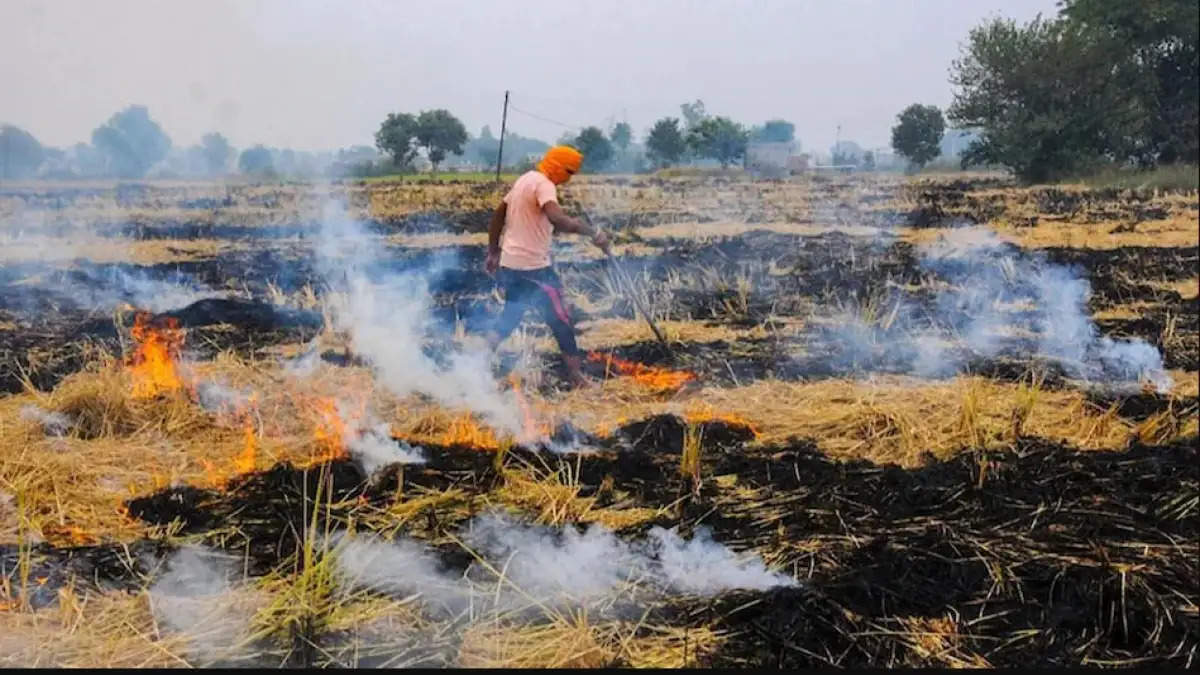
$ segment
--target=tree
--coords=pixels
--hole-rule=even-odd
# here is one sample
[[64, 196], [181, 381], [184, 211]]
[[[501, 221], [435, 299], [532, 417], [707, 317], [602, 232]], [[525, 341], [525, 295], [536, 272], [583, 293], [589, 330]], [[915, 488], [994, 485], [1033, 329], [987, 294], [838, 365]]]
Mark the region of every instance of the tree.
[[93, 177], [103, 175], [105, 168], [105, 159], [102, 153], [95, 147], [87, 143], [80, 142], [72, 146], [68, 154], [68, 165], [79, 175]]
[[862, 169], [870, 171], [875, 169], [876, 165], [874, 151], [867, 151], [862, 155], [861, 166]]
[[158, 124], [150, 118], [146, 106], [133, 105], [113, 115], [104, 125], [95, 129], [92, 134], [92, 143], [103, 155], [109, 171], [122, 178], [141, 178], [150, 167], [165, 158], [171, 147], [171, 141]]
[[759, 142], [775, 142], [790, 143], [794, 141], [794, 125], [787, 121], [780, 119], [773, 119], [766, 122], [760, 127], [755, 127], [752, 131], [752, 139]]
[[222, 134], [213, 132], [204, 135], [201, 140], [200, 147], [208, 175], [220, 175], [227, 170], [229, 162], [236, 153], [228, 141]]
[[703, 120], [707, 117], [704, 104], [699, 98], [694, 103], [685, 103], [680, 105], [681, 113], [685, 122], [685, 131], [693, 129]]
[[832, 164], [841, 166], [848, 165], [857, 166], [861, 161], [863, 153], [861, 146], [852, 140], [839, 140], [830, 150]]
[[1200, 80], [1197, 44], [1199, 9], [1195, 0], [1150, 0], [1134, 3], [1098, 2], [1094, 0], [1065, 0], [1061, 15], [1049, 20], [1038, 18], [1024, 25], [997, 18], [974, 28], [950, 72], [955, 97], [947, 113], [955, 126], [977, 132], [979, 136], [962, 156], [963, 165], [990, 163], [1004, 165], [1029, 183], [1092, 171], [1100, 165], [1136, 163], [1143, 166], [1180, 160], [1196, 161], [1200, 148], [1197, 136], [1200, 125]]
[[714, 159], [719, 162], [722, 168], [726, 168], [744, 156], [750, 133], [741, 125], [726, 117], [705, 117], [688, 131], [687, 139], [688, 145], [697, 156]]
[[647, 135], [646, 146], [648, 154], [652, 162], [660, 168], [672, 165], [680, 161], [687, 150], [686, 140], [680, 128], [678, 118], [667, 117], [658, 120]]
[[239, 157], [238, 164], [240, 171], [247, 174], [269, 175], [274, 173], [274, 165], [271, 152], [269, 149], [260, 144], [243, 151]]
[[397, 114], [390, 113], [381, 125], [375, 136], [376, 147], [382, 152], [390, 155], [394, 166], [403, 169], [409, 168], [418, 150], [416, 135], [417, 122], [415, 117], [406, 113]]
[[940, 144], [945, 128], [945, 122], [941, 111], [935, 106], [928, 106], [914, 103], [897, 115], [898, 124], [891, 129], [891, 145], [898, 155], [905, 157], [916, 167], [922, 167], [940, 154]]
[[485, 165], [493, 165], [497, 160], [497, 156], [500, 151], [499, 144], [499, 140], [493, 135], [489, 126], [485, 125], [476, 139], [469, 140], [468, 144], [474, 152], [481, 163]]
[[428, 111], [422, 111], [417, 118], [414, 134], [418, 145], [426, 149], [426, 155], [432, 165], [432, 169], [435, 173], [438, 165], [449, 153], [461, 154], [463, 145], [469, 138], [463, 123], [445, 109], [437, 109]]
[[598, 127], [592, 126], [583, 129], [571, 144], [583, 154], [583, 169], [590, 171], [599, 171], [607, 167], [614, 154], [612, 144]]
[[1127, 81], [1133, 86], [1122, 91], [1125, 97], [1137, 99], [1144, 123], [1143, 163], [1185, 161], [1196, 163], [1200, 157], [1200, 4], [1192, 0], [1140, 0], [1136, 2], [1113, 2], [1106, 0], [1064, 0], [1061, 13], [1068, 24], [1086, 32], [1104, 45], [1101, 51], [1107, 58], [1113, 70], [1132, 72]]
[[33, 175], [41, 165], [45, 156], [44, 149], [34, 136], [19, 128], [11, 125], [3, 125], [0, 129], [0, 178], [7, 179], [27, 178]]
[[612, 143], [616, 148], [623, 152], [628, 148], [632, 140], [632, 130], [630, 125], [625, 122], [620, 122], [614, 126], [609, 136]]

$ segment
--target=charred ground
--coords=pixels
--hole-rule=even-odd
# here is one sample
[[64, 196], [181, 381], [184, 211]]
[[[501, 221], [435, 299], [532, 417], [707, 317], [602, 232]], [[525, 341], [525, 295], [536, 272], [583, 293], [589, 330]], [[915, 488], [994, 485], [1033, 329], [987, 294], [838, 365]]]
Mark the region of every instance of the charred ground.
[[[1017, 188], [1000, 178], [882, 183], [845, 178], [763, 182], [655, 177], [602, 179], [577, 187], [565, 201], [618, 232], [622, 264], [672, 338], [666, 347], [652, 340], [605, 260], [571, 242], [558, 253], [585, 349], [695, 377], [681, 389], [630, 393], [617, 372], [595, 359], [586, 368], [605, 384], [596, 398], [562, 398], [555, 353], [540, 326], [528, 325], [524, 346], [546, 373], [528, 387], [538, 399], [567, 411], [549, 440], [587, 452], [561, 455], [548, 446], [494, 448], [422, 438], [425, 461], [369, 473], [348, 457], [315, 463], [281, 460], [214, 484], [141, 485], [120, 503], [134, 536], [76, 545], [47, 525], [31, 541], [27, 515], [0, 546], [5, 587], [34, 613], [61, 607], [67, 594], [137, 594], [163, 575], [163, 563], [183, 546], [201, 545], [230, 554], [254, 580], [292, 573], [300, 584], [316, 532], [345, 529], [420, 541], [434, 550], [444, 570], [467, 575], [483, 564], [454, 542], [471, 519], [498, 508], [568, 529], [606, 524], [623, 539], [639, 540], [656, 525], [690, 536], [702, 527], [730, 549], [752, 551], [799, 583], [795, 588], [647, 600], [647, 623], [685, 631], [721, 631], [722, 640], [671, 646], [672, 663], [715, 666], [1194, 665], [1200, 648], [1196, 429], [1198, 352], [1197, 241], [1170, 229], [1196, 216], [1196, 196], [1058, 188]], [[129, 349], [132, 310], [146, 295], [128, 279], [174, 284], [188, 301], [152, 313], [187, 330], [187, 356], [202, 362], [229, 352], [266, 372], [325, 332], [319, 219], [294, 216], [317, 198], [291, 187], [126, 186], [6, 192], [20, 215], [51, 214], [40, 236], [67, 236], [83, 227], [104, 240], [160, 245], [167, 260], [102, 261], [81, 250], [67, 262], [8, 261], [0, 269], [0, 387], [17, 399], [28, 384], [50, 397], [63, 380], [109, 355], [117, 368]], [[864, 399], [876, 378], [914, 375], [912, 335], [934, 329], [954, 333], [978, 308], [945, 305], [944, 289], [961, 287], [961, 273], [926, 264], [927, 246], [984, 228], [1007, 236], [997, 255], [1069, 267], [1091, 285], [1086, 307], [1102, 337], [1142, 339], [1159, 350], [1177, 385], [1161, 393], [1082, 382], [1069, 365], [1038, 355], [1034, 339], [1016, 333], [986, 356], [958, 343], [944, 353], [959, 366], [927, 379], [933, 387], [980, 381], [925, 410], [954, 409], [946, 418], [911, 419], [899, 403]], [[343, 198], [387, 252], [370, 276], [406, 275], [429, 288], [432, 316], [425, 349], [436, 358], [498, 312], [478, 235], [496, 192], [484, 184], [446, 182], [420, 186], [345, 186]], [[283, 654], [264, 637], [255, 664], [346, 665], [353, 632], [302, 621], [291, 628]], [[775, 387], [844, 387], [849, 391], [816, 406], [858, 406], [839, 421], [790, 428], [752, 398]], [[1025, 421], [1008, 401], [976, 402], [977, 390], [1016, 395], [1032, 381], [1046, 399], [1078, 402], [1078, 431]], [[474, 633], [459, 626], [420, 651], [422, 664], [460, 664]], [[366, 363], [342, 344], [319, 352], [328, 372], [363, 370]], [[923, 454], [901, 464], [873, 461], [875, 444]], [[226, 242], [207, 253], [172, 247], [171, 241], [202, 239]], [[633, 655], [605, 645], [601, 664], [639, 664]], [[680, 469], [689, 450], [697, 450], [700, 481]], [[386, 663], [404, 650], [381, 649], [357, 663]], [[585, 425], [586, 414], [607, 408], [608, 427]], [[1018, 308], [1008, 315], [1013, 325], [1031, 325], [1037, 317]], [[522, 359], [510, 352], [495, 372], [501, 378]], [[22, 467], [5, 472], [4, 490], [15, 491]], [[796, 418], [819, 418], [825, 410], [796, 408]], [[682, 412], [696, 399], [708, 407], [702, 416]], [[172, 442], [165, 423], [153, 442]], [[848, 334], [866, 345], [847, 350]]]

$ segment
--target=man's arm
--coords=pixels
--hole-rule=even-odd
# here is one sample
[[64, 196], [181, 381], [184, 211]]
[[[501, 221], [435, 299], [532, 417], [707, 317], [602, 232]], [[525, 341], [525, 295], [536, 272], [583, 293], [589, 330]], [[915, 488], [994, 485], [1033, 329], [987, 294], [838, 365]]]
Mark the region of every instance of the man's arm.
[[609, 241], [607, 235], [579, 219], [568, 216], [555, 201], [549, 201], [544, 204], [543, 209], [547, 217], [554, 226], [556, 231], [579, 234], [591, 237], [594, 244], [603, 250], [608, 251]]
[[488, 247], [485, 262], [485, 271], [493, 275], [499, 267], [500, 251], [500, 236], [503, 230], [506, 219], [507, 205], [502, 201], [494, 210], [491, 217], [488, 230]]
[[544, 204], [543, 209], [547, 217], [554, 226], [557, 232], [563, 232], [580, 234], [588, 236], [595, 236], [596, 230], [585, 223], [581, 220], [568, 216], [555, 201], [549, 201]]
[[498, 253], [500, 249], [500, 236], [504, 227], [506, 218], [507, 205], [502, 201], [494, 210], [491, 216], [488, 232], [488, 253]]

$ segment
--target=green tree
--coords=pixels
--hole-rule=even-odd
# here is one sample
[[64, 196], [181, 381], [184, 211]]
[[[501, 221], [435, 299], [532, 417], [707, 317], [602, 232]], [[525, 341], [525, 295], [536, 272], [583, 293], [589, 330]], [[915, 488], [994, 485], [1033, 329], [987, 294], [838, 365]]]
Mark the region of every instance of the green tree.
[[68, 162], [74, 171], [83, 176], [94, 177], [103, 175], [105, 168], [105, 159], [102, 153], [91, 144], [80, 142], [73, 145], [68, 154]]
[[898, 124], [891, 129], [891, 145], [898, 155], [906, 157], [913, 166], [922, 167], [940, 154], [940, 144], [945, 128], [945, 121], [941, 112], [936, 106], [913, 103], [897, 115]]
[[687, 138], [688, 145], [698, 157], [711, 158], [719, 162], [722, 168], [726, 168], [744, 156], [750, 133], [741, 125], [726, 117], [718, 116], [704, 118], [688, 131]]
[[703, 120], [707, 117], [704, 103], [698, 98], [694, 103], [684, 103], [680, 105], [681, 113], [685, 123], [685, 132], [694, 128]]
[[834, 165], [853, 165], [857, 166], [860, 163], [864, 153], [860, 145], [852, 140], [839, 140], [830, 150], [831, 160]]
[[0, 178], [7, 179], [27, 178], [33, 175], [41, 165], [45, 156], [44, 149], [34, 136], [16, 126], [4, 125], [0, 129]]
[[418, 145], [424, 148], [434, 172], [447, 154], [461, 154], [463, 145], [469, 138], [463, 123], [445, 109], [437, 109], [428, 111], [422, 111], [416, 119], [414, 134]]
[[790, 143], [794, 141], [794, 124], [782, 119], [773, 119], [766, 122], [760, 127], [755, 127], [751, 133], [753, 140], [761, 142], [777, 142]]
[[602, 170], [607, 167], [613, 156], [613, 148], [612, 144], [598, 127], [591, 126], [583, 129], [574, 140], [572, 144], [584, 155], [583, 169], [594, 172]]
[[468, 142], [468, 144], [482, 164], [487, 165], [494, 165], [500, 150], [499, 145], [499, 140], [493, 134], [489, 126], [485, 125], [482, 129], [478, 137]]
[[632, 130], [630, 125], [625, 122], [620, 122], [614, 126], [609, 136], [612, 143], [616, 148], [623, 152], [627, 149], [632, 141]]
[[221, 133], [207, 133], [201, 138], [200, 148], [208, 175], [218, 175], [225, 172], [231, 159], [236, 153], [226, 138]]
[[110, 172], [122, 178], [138, 178], [144, 176], [151, 166], [165, 158], [171, 147], [171, 141], [158, 124], [150, 118], [146, 106], [133, 105], [113, 115], [104, 125], [95, 129], [92, 134], [92, 143], [102, 154]]
[[[1068, 2], [1063, 15], [1050, 20], [1038, 19], [1023, 25], [997, 18], [972, 29], [960, 57], [951, 66], [951, 82], [956, 89], [948, 117], [957, 127], [974, 130], [980, 135], [962, 155], [963, 165], [993, 163], [1007, 166], [1026, 182], [1038, 182], [1093, 170], [1101, 164], [1136, 162], [1144, 166], [1196, 156], [1197, 113], [1196, 24], [1181, 19], [1196, 16], [1196, 3], [1177, 0], [1098, 4], [1089, 0]], [[1172, 17], [1164, 23], [1156, 13]]]
[[1136, 2], [1113, 2], [1109, 0], [1065, 0], [1062, 4], [1062, 15], [1069, 25], [1089, 34], [1103, 46], [1099, 52], [1106, 56], [1112, 70], [1131, 73], [1122, 80], [1132, 86], [1117, 92], [1138, 101], [1136, 108], [1144, 115], [1142, 132], [1144, 140], [1139, 158], [1142, 163], [1186, 161], [1194, 163], [1200, 160], [1200, 5], [1194, 0], [1140, 0]]
[[862, 169], [870, 171], [876, 168], [875, 156], [873, 151], [867, 151], [863, 154], [860, 166]]
[[415, 117], [406, 113], [389, 113], [376, 133], [375, 138], [376, 147], [382, 152], [388, 154], [392, 157], [393, 166], [403, 169], [409, 168], [418, 151], [416, 136], [417, 121]]
[[238, 165], [241, 172], [246, 174], [269, 175], [274, 174], [274, 164], [270, 150], [260, 144], [245, 150], [240, 155], [238, 161]]
[[660, 168], [672, 165], [680, 161], [687, 150], [687, 144], [683, 133], [680, 128], [678, 118], [665, 117], [657, 121], [648, 134], [646, 141], [647, 154], [654, 165]]

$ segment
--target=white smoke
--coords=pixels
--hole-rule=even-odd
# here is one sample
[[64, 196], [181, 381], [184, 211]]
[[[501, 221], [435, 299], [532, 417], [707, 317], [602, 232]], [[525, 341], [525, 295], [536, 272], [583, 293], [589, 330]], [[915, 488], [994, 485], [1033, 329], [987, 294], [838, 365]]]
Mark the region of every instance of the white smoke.
[[649, 533], [658, 561], [659, 574], [665, 586], [686, 593], [709, 596], [733, 589], [762, 590], [779, 586], [795, 586], [796, 582], [786, 575], [768, 570], [761, 559], [737, 554], [712, 539], [709, 528], [697, 528], [691, 541], [682, 539], [674, 527], [670, 530], [655, 526]]
[[605, 595], [621, 585], [641, 579], [645, 574], [648, 560], [634, 552], [632, 547], [604, 527], [593, 525], [581, 533], [571, 527], [562, 528], [561, 532], [553, 528], [528, 525], [491, 512], [474, 519], [462, 536], [464, 542], [487, 559], [502, 566], [507, 580], [526, 593], [538, 598], [561, 596], [588, 598]]
[[699, 527], [691, 540], [683, 540], [675, 529], [651, 528], [647, 541], [634, 543], [626, 542], [601, 525], [594, 523], [582, 532], [570, 527], [558, 530], [521, 523], [493, 512], [476, 518], [464, 538], [464, 542], [495, 560], [505, 562], [505, 573], [520, 587], [546, 596], [562, 593], [585, 597], [605, 595], [625, 583], [638, 583], [665, 591], [710, 595], [733, 589], [761, 590], [776, 586], [794, 584], [790, 578], [767, 570], [759, 558], [742, 558], [712, 539], [709, 530]]
[[260, 601], [257, 594], [238, 580], [238, 560], [198, 546], [186, 546], [173, 553], [165, 562], [167, 570], [149, 589], [150, 605], [155, 618], [166, 631], [180, 635], [187, 641], [189, 656], [204, 664], [234, 657], [239, 650], [238, 643], [248, 635], [254, 606]]
[[1032, 327], [1037, 332], [1037, 354], [1056, 360], [1073, 376], [1105, 381], [1146, 379], [1162, 391], [1168, 390], [1172, 382], [1164, 370], [1161, 353], [1142, 339], [1119, 340], [1101, 336], [1086, 305], [1091, 294], [1090, 283], [1069, 267], [1048, 262], [1038, 255], [1019, 255], [1007, 247], [995, 234], [964, 230], [951, 232], [944, 241], [923, 250], [922, 265], [943, 275], [964, 288], [962, 293], [939, 296], [939, 303], [956, 302], [972, 310], [962, 333], [969, 346], [978, 353], [990, 356], [996, 352], [996, 337], [1012, 324], [1012, 318], [997, 308], [1003, 302], [1020, 304], [1032, 315]]
[[425, 459], [420, 447], [414, 448], [403, 441], [392, 439], [387, 423], [380, 423], [354, 434], [346, 441], [348, 449], [367, 475], [371, 475], [379, 469], [392, 464], [401, 464], [424, 463]]
[[215, 380], [200, 381], [196, 386], [197, 399], [202, 408], [208, 412], [223, 414], [229, 414], [244, 410], [253, 397], [253, 391], [235, 389]]
[[128, 272], [116, 267], [109, 267], [102, 270], [87, 271], [83, 280], [73, 282], [68, 293], [87, 309], [107, 310], [127, 304], [139, 309], [159, 313], [182, 308], [203, 299], [229, 297], [229, 293], [215, 290], [186, 274], [175, 273], [163, 278], [155, 278], [144, 272], [138, 271]]
[[42, 426], [44, 433], [51, 436], [62, 437], [73, 425], [72, 419], [59, 412], [49, 411], [35, 405], [29, 404], [22, 407], [20, 411], [20, 419], [35, 421]]
[[315, 373], [319, 358], [318, 343], [316, 339], [307, 345], [298, 355], [283, 362], [282, 369], [285, 375], [297, 378], [306, 378]]
[[778, 586], [795, 586], [795, 580], [770, 570], [754, 555], [738, 555], [712, 539], [708, 530], [698, 529], [692, 540], [684, 540], [674, 529], [652, 528], [646, 541], [626, 542], [605, 527], [594, 524], [581, 532], [570, 526], [560, 529], [526, 524], [496, 512], [474, 518], [460, 533], [461, 540], [487, 563], [475, 563], [465, 575], [445, 568], [431, 548], [406, 538], [391, 543], [371, 537], [339, 537], [338, 562], [345, 582], [400, 596], [420, 594], [426, 603], [453, 613], [466, 607], [511, 609], [529, 606], [530, 602], [551, 606], [574, 606], [579, 602], [606, 600], [620, 594], [648, 593], [654, 595], [677, 593], [709, 596], [733, 589], [763, 590]]
[[[451, 352], [441, 364], [423, 351], [429, 330], [431, 297], [426, 277], [419, 274], [378, 272], [387, 267], [380, 238], [371, 235], [358, 223], [348, 219], [342, 209], [331, 202], [325, 210], [316, 248], [319, 269], [332, 290], [329, 299], [335, 329], [349, 334], [351, 350], [371, 364], [379, 381], [395, 395], [423, 394], [448, 407], [468, 409], [480, 415], [485, 422], [504, 433], [517, 434], [521, 427], [517, 405], [511, 394], [502, 392], [491, 374], [491, 354], [481, 350]], [[435, 262], [424, 271], [428, 274], [455, 261], [451, 258]]]
[[467, 600], [469, 590], [462, 577], [446, 569], [431, 550], [419, 542], [403, 538], [390, 542], [370, 536], [347, 536], [338, 532], [333, 538], [338, 563], [337, 567], [343, 583], [350, 587], [362, 587], [400, 597], [406, 597], [419, 594], [425, 603], [453, 613], [457, 612]]
[[1164, 392], [1172, 385], [1158, 350], [1141, 339], [1122, 340], [1101, 336], [1087, 308], [1091, 285], [1073, 269], [1046, 261], [1044, 256], [1019, 252], [992, 233], [975, 230], [954, 230], [937, 242], [918, 249], [921, 267], [951, 287], [938, 289], [926, 311], [899, 300], [887, 308], [884, 319], [863, 320], [862, 313], [848, 312], [836, 317], [836, 327], [829, 331], [842, 359], [848, 362], [872, 361], [899, 367], [922, 377], [943, 377], [963, 370], [970, 356], [988, 358], [1014, 351], [1056, 362], [1071, 376], [1107, 383], [1143, 380]]

